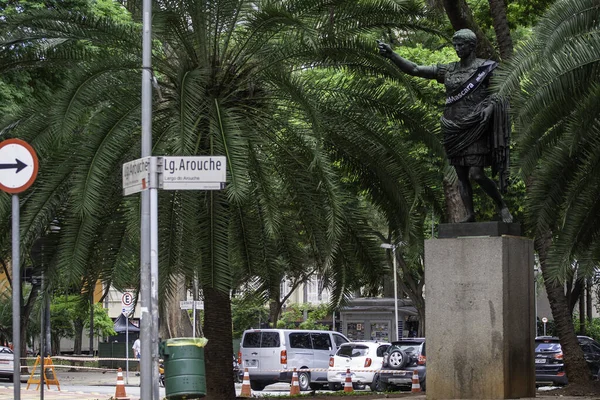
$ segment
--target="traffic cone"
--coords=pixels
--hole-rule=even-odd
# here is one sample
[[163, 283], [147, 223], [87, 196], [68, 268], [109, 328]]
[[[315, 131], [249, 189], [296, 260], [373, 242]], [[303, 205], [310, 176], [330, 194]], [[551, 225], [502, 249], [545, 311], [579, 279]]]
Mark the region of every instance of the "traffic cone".
[[352, 376], [351, 375], [350, 369], [347, 369], [345, 381], [344, 386], [344, 392], [353, 392]]
[[291, 386], [289, 395], [296, 395], [300, 394], [300, 390], [298, 376], [296, 368], [294, 368], [292, 378]]
[[248, 368], [245, 368], [244, 371], [242, 388], [241, 390], [240, 397], [251, 397], [251, 391], [250, 380], [248, 370]]
[[118, 367], [117, 378], [117, 382], [115, 394], [115, 399], [122, 400], [129, 400], [129, 398], [126, 394], [125, 385], [124, 385], [122, 369]]
[[421, 392], [421, 391], [418, 372], [415, 370], [413, 370], [412, 385], [411, 393], [417, 393]]

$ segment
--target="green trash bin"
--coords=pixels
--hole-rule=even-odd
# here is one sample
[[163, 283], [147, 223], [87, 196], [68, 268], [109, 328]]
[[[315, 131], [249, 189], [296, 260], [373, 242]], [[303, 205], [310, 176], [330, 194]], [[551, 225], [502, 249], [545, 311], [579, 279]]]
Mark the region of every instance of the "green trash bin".
[[164, 361], [165, 383], [165, 390], [167, 399], [190, 399], [204, 397], [206, 394], [206, 385], [204, 355], [204, 347], [207, 342], [207, 338], [171, 338], [160, 343], [160, 354]]

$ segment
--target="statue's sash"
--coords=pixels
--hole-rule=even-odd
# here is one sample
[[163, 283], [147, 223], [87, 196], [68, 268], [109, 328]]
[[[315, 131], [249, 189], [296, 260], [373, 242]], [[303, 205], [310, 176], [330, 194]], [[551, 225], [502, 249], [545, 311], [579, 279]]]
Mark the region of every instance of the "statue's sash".
[[463, 84], [463, 85], [448, 95], [446, 99], [446, 105], [450, 105], [455, 103], [459, 101], [477, 89], [479, 86], [491, 72], [495, 69], [498, 64], [492, 60], [486, 60], [482, 65], [478, 67], [476, 71]]

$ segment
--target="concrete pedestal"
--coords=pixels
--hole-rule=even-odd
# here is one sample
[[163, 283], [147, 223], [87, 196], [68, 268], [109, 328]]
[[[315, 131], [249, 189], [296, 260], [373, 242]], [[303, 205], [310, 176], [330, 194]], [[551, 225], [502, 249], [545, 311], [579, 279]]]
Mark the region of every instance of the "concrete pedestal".
[[534, 345], [535, 329], [533, 258], [533, 243], [529, 239], [514, 236], [466, 237], [426, 240], [425, 245], [425, 254], [427, 365], [427, 400], [446, 399], [505, 399], [527, 397], [535, 397]]

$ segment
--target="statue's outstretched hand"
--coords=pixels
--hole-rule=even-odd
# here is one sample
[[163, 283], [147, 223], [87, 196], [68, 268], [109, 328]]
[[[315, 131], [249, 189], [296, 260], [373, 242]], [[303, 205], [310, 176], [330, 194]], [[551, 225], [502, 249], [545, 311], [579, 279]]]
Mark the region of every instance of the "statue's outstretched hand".
[[393, 52], [390, 46], [387, 44], [379, 40], [377, 40], [377, 45], [379, 50], [379, 54], [384, 57], [389, 58], [392, 56]]

